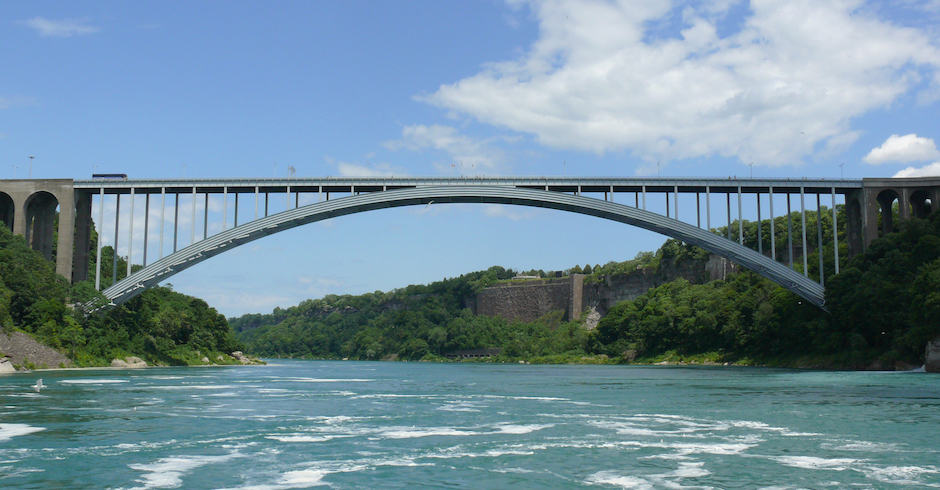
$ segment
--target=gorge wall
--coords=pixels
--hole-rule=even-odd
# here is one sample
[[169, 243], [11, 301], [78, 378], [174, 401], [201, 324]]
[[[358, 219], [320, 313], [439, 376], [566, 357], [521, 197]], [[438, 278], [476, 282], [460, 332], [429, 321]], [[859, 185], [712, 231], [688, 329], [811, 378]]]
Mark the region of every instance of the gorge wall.
[[737, 265], [723, 257], [712, 255], [706, 260], [686, 260], [679, 262], [665, 258], [656, 269], [638, 269], [628, 274], [605, 276], [585, 282], [585, 275], [575, 274], [562, 278], [534, 279], [496, 284], [481, 291], [476, 295], [474, 312], [479, 315], [499, 316], [511, 321], [533, 322], [547, 313], [564, 310], [566, 320], [577, 320], [585, 310], [591, 310], [603, 315], [618, 302], [635, 299], [649, 290], [681, 277], [692, 283], [700, 284], [713, 280], [723, 279], [737, 269]]

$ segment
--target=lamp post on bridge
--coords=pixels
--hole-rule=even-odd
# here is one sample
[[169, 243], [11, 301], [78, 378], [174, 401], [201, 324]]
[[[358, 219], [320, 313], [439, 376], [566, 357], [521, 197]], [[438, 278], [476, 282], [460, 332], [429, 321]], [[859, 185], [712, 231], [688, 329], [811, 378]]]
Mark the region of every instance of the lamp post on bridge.
[[32, 162], [35, 157], [31, 155], [31, 156], [27, 157], [30, 159], [29, 172], [29, 179], [31, 179], [31, 176]]

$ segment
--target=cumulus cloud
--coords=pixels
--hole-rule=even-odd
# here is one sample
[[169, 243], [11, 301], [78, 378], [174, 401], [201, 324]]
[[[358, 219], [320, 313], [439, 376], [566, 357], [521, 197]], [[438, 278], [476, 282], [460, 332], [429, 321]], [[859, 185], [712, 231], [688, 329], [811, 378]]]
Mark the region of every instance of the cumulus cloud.
[[862, 0], [752, 0], [745, 16], [737, 15], [741, 3], [727, 0], [698, 4], [618, 0], [511, 0], [511, 5], [528, 5], [539, 23], [540, 36], [522, 58], [485, 65], [481, 72], [417, 99], [488, 124], [534, 135], [541, 144], [555, 148], [595, 152], [630, 151], [650, 162], [715, 155], [735, 157], [744, 162], [772, 166], [797, 164], [815, 152], [843, 148], [855, 141], [858, 133], [850, 127], [851, 119], [886, 105], [915, 89], [937, 85], [940, 50], [930, 31], [900, 26], [864, 11]]
[[909, 167], [896, 173], [893, 177], [895, 178], [914, 177], [923, 177], [940, 176], [940, 162], [935, 162], [920, 168]]
[[84, 35], [99, 32], [99, 28], [87, 24], [88, 20], [74, 20], [70, 19], [60, 20], [50, 20], [39, 16], [19, 22], [35, 30], [43, 37], [71, 37], [75, 35]]
[[876, 165], [884, 163], [907, 163], [917, 161], [923, 161], [940, 158], [940, 151], [937, 150], [935, 142], [931, 139], [922, 137], [912, 134], [901, 136], [894, 134], [889, 137], [882, 146], [875, 148], [862, 160], [866, 163]]
[[391, 150], [406, 149], [413, 151], [421, 151], [427, 149], [441, 150], [449, 156], [449, 161], [436, 164], [440, 171], [455, 173], [460, 172], [467, 175], [498, 173], [498, 169], [506, 159], [502, 150], [494, 146], [490, 140], [481, 140], [460, 134], [456, 128], [442, 125], [414, 125], [403, 128], [401, 140], [390, 141], [385, 143], [385, 147]]

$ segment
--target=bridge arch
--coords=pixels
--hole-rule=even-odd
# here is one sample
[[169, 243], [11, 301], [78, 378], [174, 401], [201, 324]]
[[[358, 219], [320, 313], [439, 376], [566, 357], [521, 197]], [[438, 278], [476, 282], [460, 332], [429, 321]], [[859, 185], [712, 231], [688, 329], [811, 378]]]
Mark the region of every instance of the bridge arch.
[[53, 240], [55, 229], [55, 221], [56, 211], [59, 206], [59, 201], [54, 194], [43, 190], [31, 194], [24, 203], [26, 215], [25, 239], [32, 249], [40, 252], [48, 260], [52, 260]]
[[9, 230], [13, 231], [13, 224], [15, 212], [15, 204], [11, 196], [4, 192], [0, 191], [0, 221], [7, 226]]
[[816, 282], [758, 252], [693, 225], [630, 206], [593, 198], [550, 191], [505, 187], [468, 185], [464, 186], [424, 187], [374, 192], [316, 203], [288, 210], [235, 227], [193, 244], [141, 269], [103, 291], [113, 307], [120, 304], [173, 275], [214, 256], [263, 237], [299, 226], [331, 218], [368, 211], [407, 206], [452, 203], [480, 203], [517, 205], [547, 208], [598, 217], [638, 227], [682, 240], [724, 257], [752, 270], [792, 291], [816, 306], [824, 307], [824, 288]]

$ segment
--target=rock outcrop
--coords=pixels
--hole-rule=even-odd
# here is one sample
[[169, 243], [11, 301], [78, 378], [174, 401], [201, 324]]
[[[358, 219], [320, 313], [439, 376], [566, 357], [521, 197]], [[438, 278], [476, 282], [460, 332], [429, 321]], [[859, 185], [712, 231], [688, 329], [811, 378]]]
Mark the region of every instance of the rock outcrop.
[[10, 373], [17, 372], [11, 361], [9, 357], [5, 357], [0, 360], [0, 374]]
[[111, 367], [122, 368], [141, 368], [149, 366], [147, 363], [138, 357], [131, 356], [124, 359], [113, 359], [111, 362]]
[[924, 367], [926, 372], [935, 373], [940, 373], [940, 336], [927, 343], [925, 354], [925, 363]]

